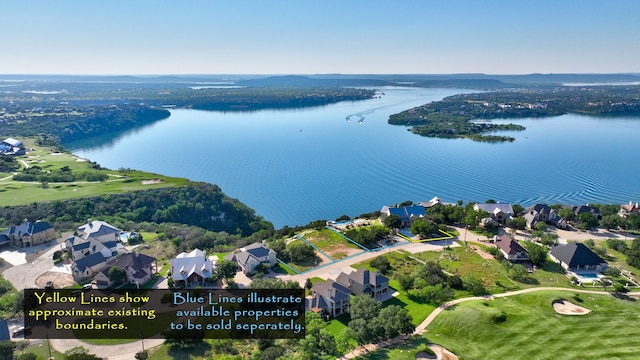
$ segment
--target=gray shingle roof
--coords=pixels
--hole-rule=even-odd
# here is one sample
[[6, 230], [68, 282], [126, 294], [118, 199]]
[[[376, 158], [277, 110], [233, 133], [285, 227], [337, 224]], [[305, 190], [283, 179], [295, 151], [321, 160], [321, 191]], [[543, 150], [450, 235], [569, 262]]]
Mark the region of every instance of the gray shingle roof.
[[75, 263], [78, 270], [82, 272], [88, 267], [91, 267], [105, 261], [105, 257], [101, 254], [103, 253], [98, 252], [98, 253], [93, 254], [78, 260]]
[[557, 246], [551, 249], [550, 254], [570, 267], [592, 265], [597, 265], [606, 263], [601, 257], [596, 254], [584, 244], [575, 242], [567, 243], [569, 244]]

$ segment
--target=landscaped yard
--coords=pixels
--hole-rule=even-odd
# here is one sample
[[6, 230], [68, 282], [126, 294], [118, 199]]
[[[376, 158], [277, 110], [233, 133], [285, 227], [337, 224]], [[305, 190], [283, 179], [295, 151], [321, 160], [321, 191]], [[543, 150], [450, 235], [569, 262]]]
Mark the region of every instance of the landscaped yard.
[[[578, 301], [570, 291], [541, 291], [512, 297], [481, 301], [471, 301], [459, 304], [453, 309], [442, 312], [427, 329], [426, 337], [431, 342], [440, 344], [464, 359], [637, 359], [640, 342], [640, 329], [637, 325], [637, 320], [640, 316], [640, 308], [637, 302], [617, 299], [610, 295], [578, 294]], [[555, 299], [565, 299], [593, 311], [587, 315], [575, 316], [556, 314], [551, 304]], [[506, 320], [500, 322], [500, 314], [506, 314]]]

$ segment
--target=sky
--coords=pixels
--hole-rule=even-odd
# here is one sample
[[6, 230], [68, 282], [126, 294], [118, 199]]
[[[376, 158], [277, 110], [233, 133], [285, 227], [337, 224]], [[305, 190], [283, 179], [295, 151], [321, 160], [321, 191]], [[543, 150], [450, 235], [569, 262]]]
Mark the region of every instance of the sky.
[[0, 0], [0, 74], [322, 74], [333, 73], [356, 74], [414, 73], [435, 74], [470, 73], [506, 74], [551, 73], [640, 73], [640, 1], [636, 0], [516, 0], [253, 0], [122, 0], [94, 1]]

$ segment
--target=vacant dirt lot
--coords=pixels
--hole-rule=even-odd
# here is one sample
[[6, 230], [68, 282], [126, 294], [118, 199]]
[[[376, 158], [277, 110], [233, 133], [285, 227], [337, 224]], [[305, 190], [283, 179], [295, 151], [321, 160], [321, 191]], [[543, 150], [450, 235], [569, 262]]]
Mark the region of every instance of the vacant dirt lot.
[[66, 273], [56, 272], [47, 271], [41, 275], [36, 278], [35, 283], [38, 288], [43, 288], [48, 281], [52, 281], [55, 289], [60, 289], [76, 284], [71, 275]]

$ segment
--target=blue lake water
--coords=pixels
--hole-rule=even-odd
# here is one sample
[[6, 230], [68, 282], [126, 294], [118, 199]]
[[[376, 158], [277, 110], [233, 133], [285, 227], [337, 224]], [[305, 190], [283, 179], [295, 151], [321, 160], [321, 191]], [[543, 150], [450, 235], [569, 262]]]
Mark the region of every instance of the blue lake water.
[[566, 115], [552, 118], [510, 120], [528, 127], [526, 131], [509, 133], [517, 139], [511, 143], [490, 144], [461, 139], [438, 139], [421, 137], [408, 132], [406, 127], [387, 125], [388, 115], [463, 91], [447, 89], [383, 88], [384, 94], [379, 98], [357, 102], [347, 102], [314, 108], [247, 112], [221, 112], [175, 109], [169, 118], [132, 131], [65, 144], [74, 153], [112, 169], [131, 168], [218, 184], [226, 194], [242, 201], [279, 228], [285, 225], [301, 225], [317, 219], [334, 219], [344, 214], [354, 216], [407, 200], [426, 201], [437, 195], [445, 201], [484, 201], [491, 198], [501, 202], [517, 202], [526, 205], [538, 202], [580, 204], [591, 202], [618, 203], [640, 200], [640, 162], [636, 157], [640, 118], [598, 118], [575, 115]]

